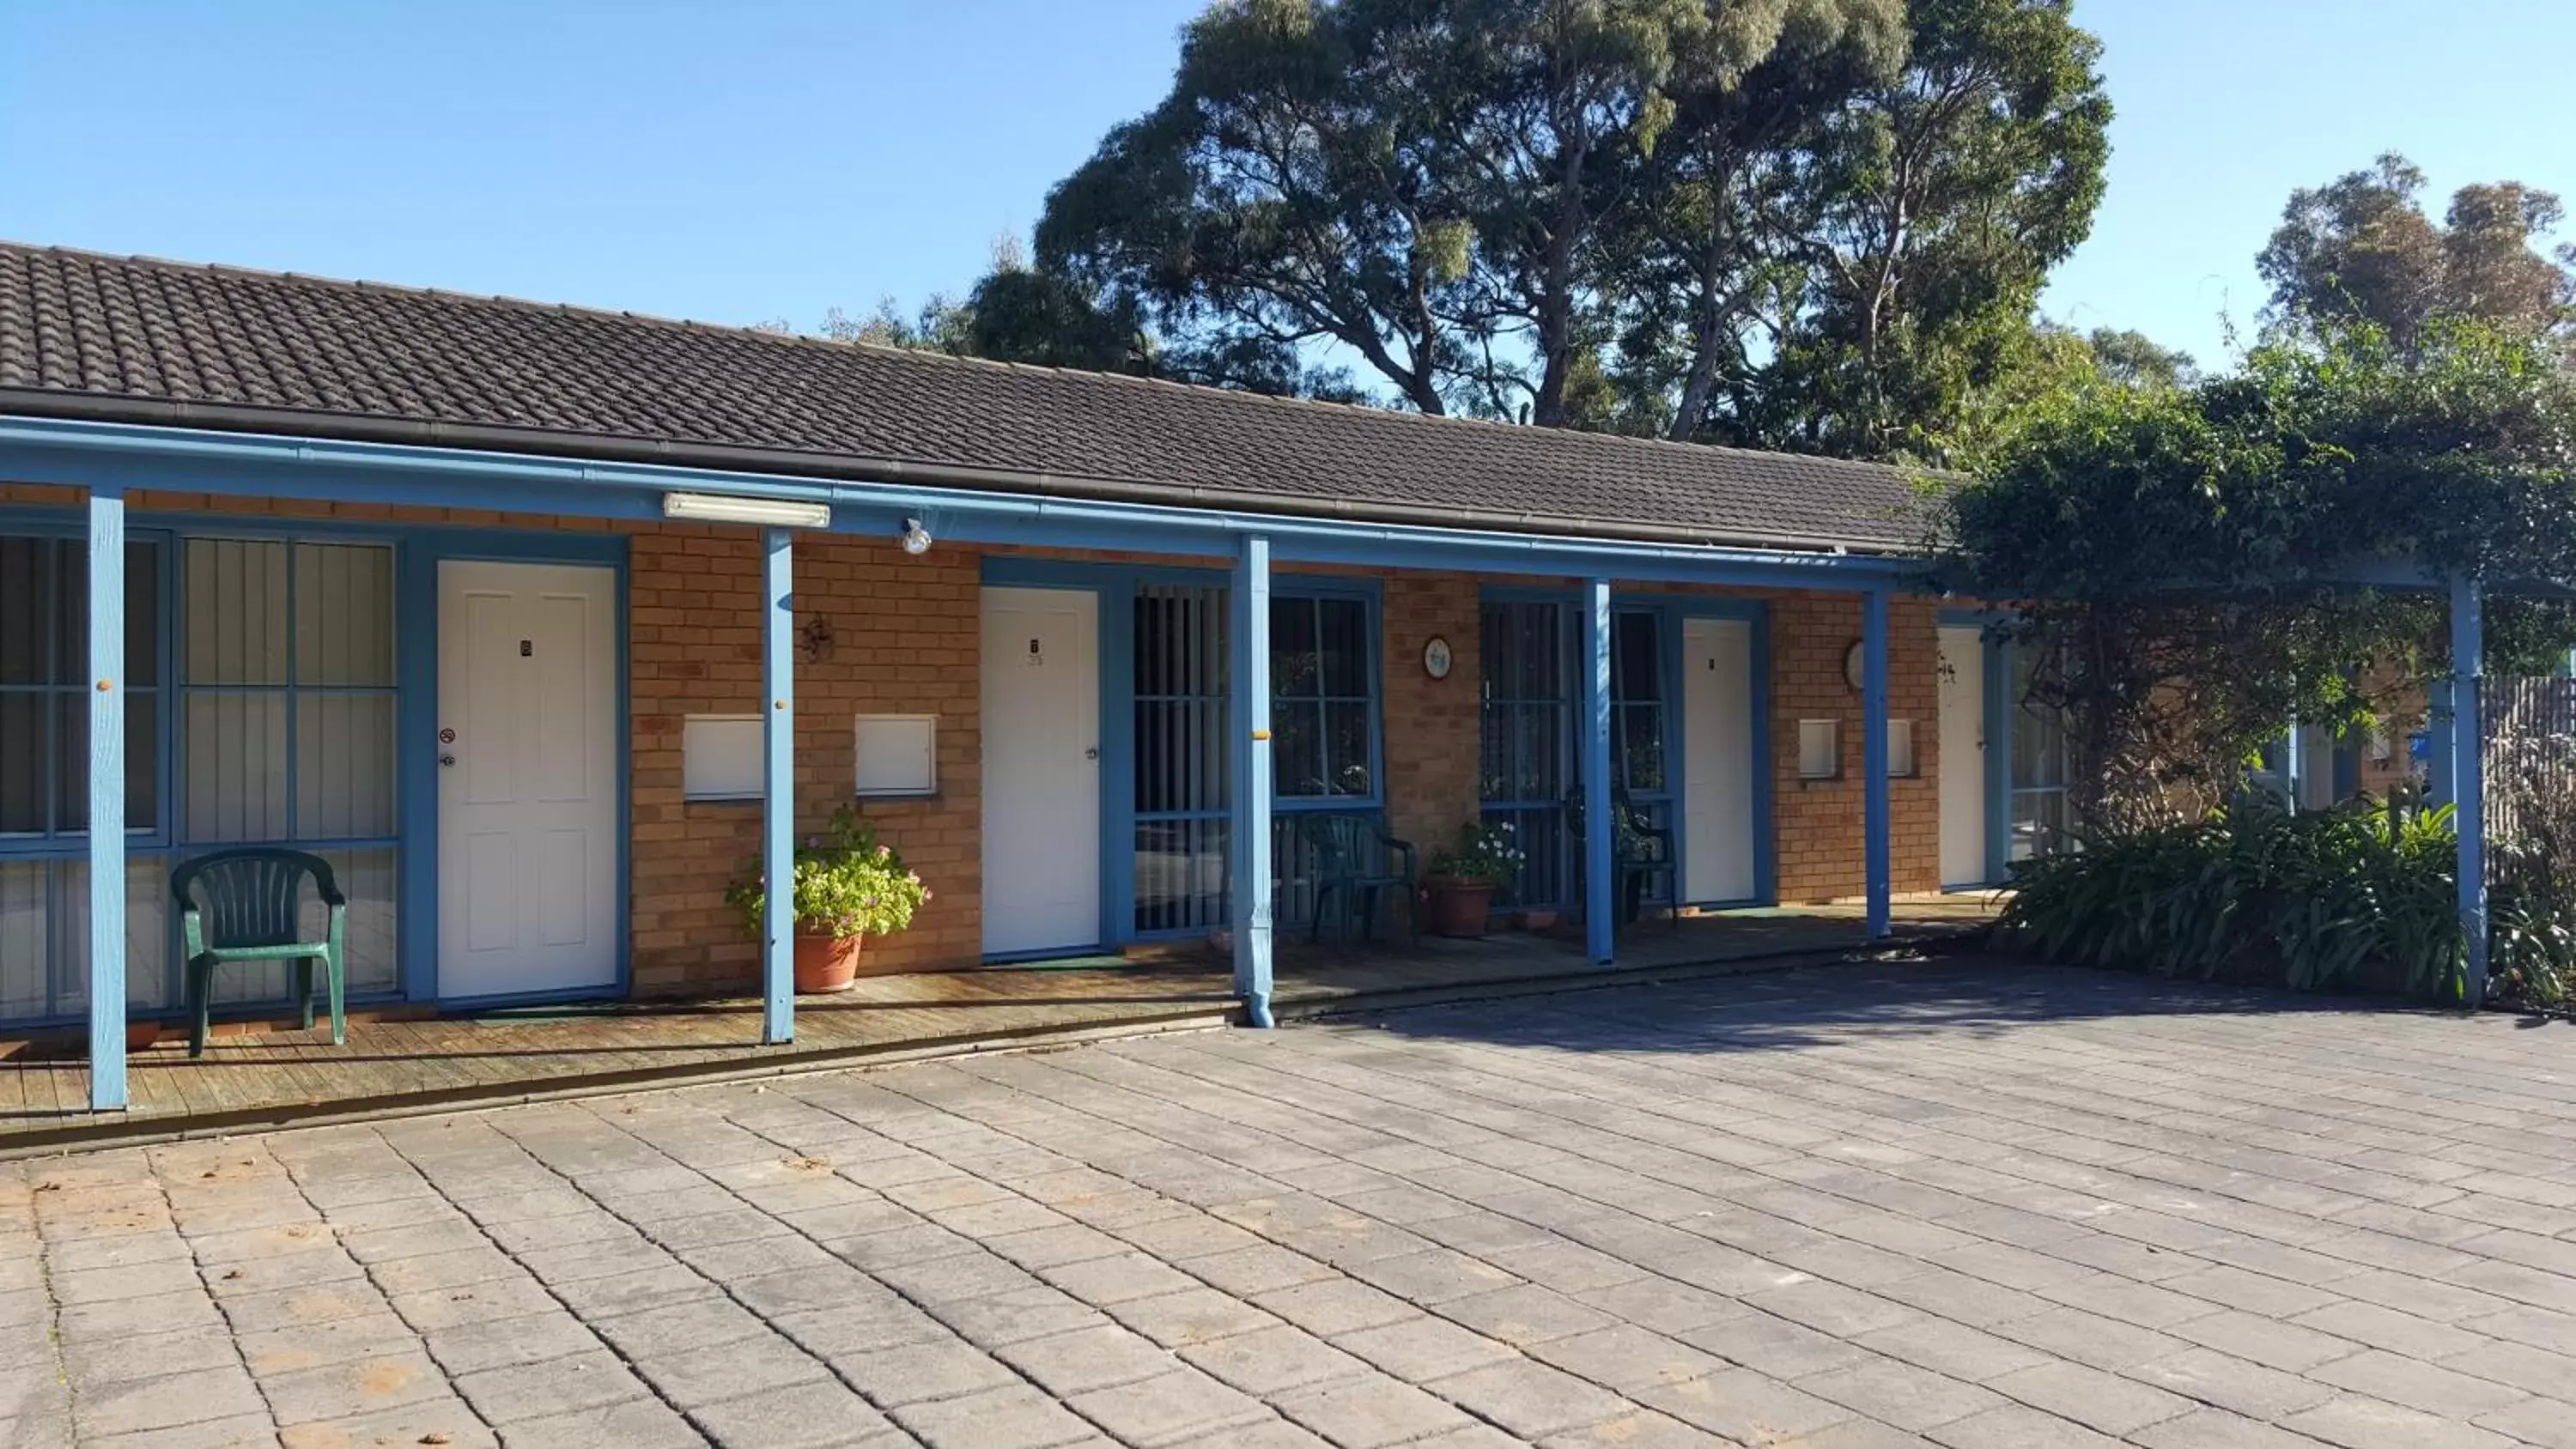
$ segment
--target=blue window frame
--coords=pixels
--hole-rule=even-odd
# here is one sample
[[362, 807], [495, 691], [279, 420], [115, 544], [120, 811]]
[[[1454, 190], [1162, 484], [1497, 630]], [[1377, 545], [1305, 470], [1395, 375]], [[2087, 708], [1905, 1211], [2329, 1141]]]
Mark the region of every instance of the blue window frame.
[[[327, 859], [351, 903], [349, 985], [352, 993], [388, 993], [399, 985], [396, 916], [401, 844], [398, 818], [396, 552], [392, 544], [364, 539], [193, 533], [181, 539], [178, 734], [181, 787], [174, 808], [176, 836], [191, 851], [247, 845], [291, 845]], [[217, 984], [217, 1000], [224, 1005], [284, 1000], [290, 976], [281, 968], [233, 972]]]
[[[0, 523], [0, 1021], [62, 1020], [83, 1013], [87, 1002], [89, 679], [87, 652], [87, 544], [75, 528], [11, 519]], [[151, 1010], [168, 1000], [162, 880], [167, 864], [163, 810], [168, 539], [153, 531], [129, 533], [126, 560], [127, 811], [130, 947], [129, 1005]]]
[[1274, 788], [1277, 801], [1344, 803], [1377, 799], [1376, 729], [1378, 684], [1371, 610], [1363, 597], [1325, 594], [1275, 595], [1271, 606], [1272, 740]]
[[1198, 583], [1147, 583], [1134, 588], [1131, 621], [1133, 868], [1132, 931], [1139, 936], [1205, 933], [1228, 920], [1227, 876], [1230, 797], [1226, 588]]
[[[1650, 825], [1671, 831], [1677, 843], [1678, 787], [1672, 765], [1679, 713], [1674, 695], [1677, 682], [1668, 654], [1678, 643], [1665, 611], [1655, 607], [1624, 607], [1614, 610], [1612, 621], [1612, 683], [1613, 781]], [[1644, 892], [1647, 900], [1671, 903], [1678, 887], [1676, 862], [1649, 873]]]
[[1560, 598], [1487, 597], [1481, 611], [1480, 789], [1484, 819], [1510, 827], [1524, 858], [1519, 874], [1496, 899], [1503, 906], [1556, 907], [1572, 901], [1574, 864], [1566, 827], [1566, 797], [1575, 784], [1574, 725], [1578, 687], [1574, 665], [1574, 610]]

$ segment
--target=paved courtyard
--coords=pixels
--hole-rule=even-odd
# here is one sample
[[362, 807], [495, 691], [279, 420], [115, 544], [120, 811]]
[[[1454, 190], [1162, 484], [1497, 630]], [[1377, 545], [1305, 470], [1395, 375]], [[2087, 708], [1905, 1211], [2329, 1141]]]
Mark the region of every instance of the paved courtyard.
[[1550, 1445], [2051, 1446], [2576, 1446], [2576, 1028], [2361, 1011], [1973, 962], [1841, 969], [1427, 1009], [1256, 1034], [1241, 1030], [0, 1165], [0, 1444], [51, 1445], [959, 1445]]

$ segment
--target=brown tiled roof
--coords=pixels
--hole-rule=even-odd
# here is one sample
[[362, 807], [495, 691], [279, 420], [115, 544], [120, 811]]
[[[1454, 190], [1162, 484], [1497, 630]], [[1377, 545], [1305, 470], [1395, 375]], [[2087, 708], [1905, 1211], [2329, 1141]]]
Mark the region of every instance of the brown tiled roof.
[[1917, 541], [1911, 480], [1891, 467], [1406, 414], [516, 301], [0, 243], [0, 414], [89, 417], [623, 459], [651, 458], [774, 472], [974, 483], [1004, 490], [1141, 498], [1278, 512], [1460, 522], [1625, 537], [1902, 549]]

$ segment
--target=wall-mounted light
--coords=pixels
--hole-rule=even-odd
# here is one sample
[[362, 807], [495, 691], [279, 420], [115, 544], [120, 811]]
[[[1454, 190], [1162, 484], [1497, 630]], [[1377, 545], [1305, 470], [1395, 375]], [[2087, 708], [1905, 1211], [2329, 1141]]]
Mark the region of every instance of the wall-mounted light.
[[918, 556], [926, 553], [932, 546], [934, 540], [919, 517], [906, 517], [901, 537], [902, 547], [907, 554]]
[[667, 519], [817, 529], [830, 527], [831, 511], [829, 505], [726, 495], [672, 492], [663, 496], [663, 512]]

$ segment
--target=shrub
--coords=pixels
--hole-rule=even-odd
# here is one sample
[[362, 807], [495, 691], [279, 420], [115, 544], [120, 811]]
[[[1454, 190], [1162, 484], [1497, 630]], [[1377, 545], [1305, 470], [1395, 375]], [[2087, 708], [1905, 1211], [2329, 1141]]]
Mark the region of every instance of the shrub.
[[2324, 990], [2402, 994], [2429, 1001], [2458, 1002], [2464, 989], [2464, 948], [2457, 921], [2456, 850], [2449, 812], [2363, 800], [2316, 812], [2294, 813], [2265, 796], [2252, 798], [2194, 821], [2097, 832], [2077, 852], [2019, 864], [1998, 937], [2016, 949], [2057, 961], [2177, 977]]
[[[842, 939], [890, 935], [908, 928], [918, 907], [932, 899], [932, 893], [889, 845], [877, 841], [873, 827], [847, 804], [835, 811], [825, 834], [811, 837], [794, 854], [792, 899], [798, 932]], [[727, 889], [726, 897], [755, 940], [765, 932], [765, 882], [756, 863]]]

